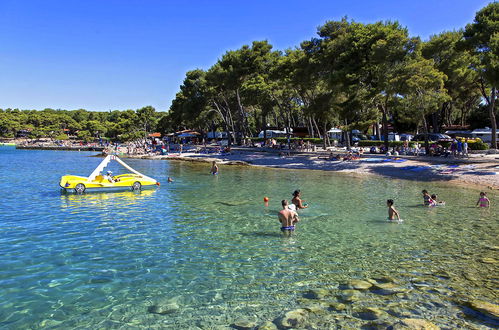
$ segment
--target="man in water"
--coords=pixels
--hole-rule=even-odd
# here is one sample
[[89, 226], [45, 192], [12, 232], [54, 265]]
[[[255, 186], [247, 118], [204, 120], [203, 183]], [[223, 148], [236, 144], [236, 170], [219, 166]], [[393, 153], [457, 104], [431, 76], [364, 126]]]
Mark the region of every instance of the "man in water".
[[219, 170], [217, 165], [215, 160], [214, 162], [213, 160], [212, 165], [210, 172], [212, 175], [216, 175], [218, 174], [218, 170]]
[[[393, 206], [394, 202], [392, 199], [388, 199], [387, 201], [388, 213], [388, 220], [393, 221], [398, 220], [396, 221], [400, 221], [400, 217], [398, 212]], [[396, 220], [395, 218], [396, 216]]]
[[295, 222], [296, 224], [299, 220], [298, 215], [295, 211], [290, 210], [288, 207], [288, 201], [286, 200], [282, 200], [281, 204], [283, 209], [279, 212], [278, 217], [281, 224], [281, 231], [288, 234], [295, 230]]
[[293, 193], [293, 197], [292, 202], [296, 207], [297, 211], [299, 209], [304, 209], [308, 207], [308, 205], [301, 200], [301, 191], [299, 190], [295, 190]]

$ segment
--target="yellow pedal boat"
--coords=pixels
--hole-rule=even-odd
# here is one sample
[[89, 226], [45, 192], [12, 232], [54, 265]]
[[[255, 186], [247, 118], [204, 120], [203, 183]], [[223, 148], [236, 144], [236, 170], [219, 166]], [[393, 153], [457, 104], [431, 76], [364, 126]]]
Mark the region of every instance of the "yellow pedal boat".
[[[119, 190], [129, 189], [134, 190], [139, 190], [146, 188], [156, 187], [160, 185], [159, 182], [152, 178], [138, 172], [125, 163], [115, 155], [108, 155], [90, 175], [89, 177], [78, 176], [74, 175], [66, 175], [62, 176], [59, 183], [60, 187], [66, 191], [73, 191], [77, 193], [82, 193], [86, 191]], [[120, 164], [127, 169], [132, 172], [111, 177], [102, 175], [103, 169], [108, 165], [111, 160], [117, 161]]]

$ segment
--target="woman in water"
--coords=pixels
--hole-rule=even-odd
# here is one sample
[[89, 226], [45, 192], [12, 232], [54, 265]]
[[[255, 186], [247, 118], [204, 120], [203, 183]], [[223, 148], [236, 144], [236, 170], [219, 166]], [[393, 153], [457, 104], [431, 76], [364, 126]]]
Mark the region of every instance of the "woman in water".
[[480, 192], [480, 197], [478, 201], [477, 202], [476, 206], [483, 207], [490, 207], [490, 201], [486, 195], [486, 193], [484, 192]]
[[301, 200], [301, 194], [300, 190], [295, 190], [292, 195], [293, 195], [292, 203], [296, 206], [296, 209], [304, 209], [308, 207], [308, 205]]

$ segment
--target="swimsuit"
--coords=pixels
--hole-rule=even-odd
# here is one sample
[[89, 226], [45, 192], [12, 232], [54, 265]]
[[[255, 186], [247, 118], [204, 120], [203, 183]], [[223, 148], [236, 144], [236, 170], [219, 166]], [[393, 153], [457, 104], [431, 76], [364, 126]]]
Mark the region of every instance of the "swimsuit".
[[479, 201], [480, 202], [479, 206], [482, 207], [488, 207], [488, 200], [485, 198], [480, 198]]
[[291, 226], [289, 226], [281, 227], [281, 231], [293, 231], [295, 230], [295, 226], [293, 225]]

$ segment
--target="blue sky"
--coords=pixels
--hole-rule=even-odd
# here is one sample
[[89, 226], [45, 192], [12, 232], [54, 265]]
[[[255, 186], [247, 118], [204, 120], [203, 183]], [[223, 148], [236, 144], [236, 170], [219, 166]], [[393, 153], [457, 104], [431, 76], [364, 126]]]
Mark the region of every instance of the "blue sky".
[[345, 16], [356, 21], [367, 23], [382, 20], [397, 20], [409, 29], [410, 34], [427, 40], [430, 35], [447, 30], [459, 29], [472, 22], [476, 12], [492, 1], [472, 0], [383, 0], [376, 1], [360, 0], [272, 1], [164, 0], [0, 0], [0, 108], [40, 109], [47, 108], [102, 110], [133, 109], [152, 104], [160, 112], [168, 109], [187, 71], [196, 68], [208, 69], [226, 50], [237, 48], [254, 40], [268, 40], [277, 50], [298, 46], [301, 41], [314, 37], [318, 26], [329, 20], [337, 20]]

